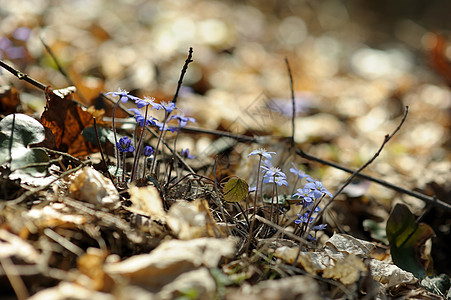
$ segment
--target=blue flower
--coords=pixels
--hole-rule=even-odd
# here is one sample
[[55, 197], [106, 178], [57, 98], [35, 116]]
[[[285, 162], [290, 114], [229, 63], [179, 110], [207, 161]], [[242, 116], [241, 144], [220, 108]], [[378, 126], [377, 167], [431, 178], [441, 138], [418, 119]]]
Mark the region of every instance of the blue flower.
[[121, 90], [120, 87], [117, 92], [110, 92], [105, 95], [111, 95], [115, 97], [118, 96], [120, 97], [119, 100], [124, 103], [125, 103], [131, 98], [129, 97], [134, 97], [127, 94], [129, 93], [129, 92], [125, 90]]
[[307, 174], [301, 170], [297, 169], [294, 163], [292, 163], [292, 165], [293, 167], [288, 170], [295, 175], [296, 175], [300, 178], [298, 179], [307, 178], [311, 178], [310, 175]]
[[332, 197], [332, 194], [329, 192], [327, 190], [320, 181], [316, 180], [314, 180], [311, 178], [307, 178], [308, 183], [305, 184], [305, 187], [317, 192], [314, 193], [318, 194], [321, 193], [320, 197], [323, 195], [321, 194], [326, 194], [331, 197]]
[[193, 159], [196, 157], [192, 155], [189, 152], [189, 148], [186, 149], [182, 149], [181, 152], [181, 156], [188, 159]]
[[[144, 117], [139, 109], [133, 108], [129, 109], [129, 110], [134, 112], [135, 114], [135, 119], [139, 126], [143, 127], [144, 125]], [[157, 125], [157, 119], [151, 116], [147, 116], [146, 125], [147, 126], [152, 124], [153, 126]]]
[[175, 132], [179, 130], [179, 127], [172, 126], [168, 126], [168, 125], [162, 122], [156, 122], [154, 125], [158, 127], [160, 131], [166, 131]]
[[323, 230], [326, 228], [327, 224], [321, 224], [319, 225], [313, 226], [312, 230], [316, 231]]
[[266, 177], [265, 175], [263, 182], [266, 183], [274, 183], [278, 185], [278, 186], [282, 186], [283, 185], [288, 186], [288, 183], [286, 179], [282, 176], [278, 176]]
[[303, 190], [302, 188], [296, 190], [299, 191], [292, 196], [297, 196], [303, 199], [305, 203], [312, 203], [314, 195], [313, 196], [309, 188], [305, 188], [304, 186]]
[[162, 109], [163, 109], [169, 114], [175, 109], [177, 109], [175, 105], [175, 103], [171, 102], [162, 102], [159, 104], [157, 104], [153, 107], [157, 109], [157, 110]]
[[264, 163], [264, 165], [260, 167], [263, 169], [264, 177], [267, 178], [276, 176], [277, 177], [281, 177], [285, 179], [286, 179], [286, 175], [280, 169], [280, 168], [275, 167], [271, 164], [270, 160], [265, 160]]
[[134, 147], [131, 144], [131, 140], [126, 136], [119, 140], [116, 145], [119, 151], [122, 152], [126, 153], [127, 152], [132, 152], [134, 151]]
[[175, 119], [179, 121], [179, 126], [182, 128], [186, 126], [188, 122], [192, 122], [194, 123], [197, 121], [194, 118], [190, 117], [186, 117], [182, 115], [173, 115], [169, 117], [168, 120], [169, 121], [173, 119]]
[[151, 156], [154, 152], [154, 151], [153, 147], [149, 146], [145, 146], [143, 150], [144, 157], [145, 156]]
[[277, 153], [275, 152], [269, 152], [265, 150], [267, 149], [261, 148], [256, 150], [255, 150], [249, 153], [248, 156], [248, 157], [252, 155], [258, 155], [263, 157], [267, 159], [267, 160], [271, 160], [272, 156], [270, 155], [275, 154]]
[[295, 224], [306, 223], [312, 223], [314, 219], [314, 218], [312, 215], [309, 219], [309, 213], [307, 212], [303, 214], [297, 214], [298, 217], [299, 218], [294, 221]]
[[150, 97], [144, 97], [144, 99], [137, 98], [135, 101], [135, 105], [136, 104], [138, 108], [142, 108], [146, 106], [150, 105], [155, 109], [159, 109], [159, 104], [154, 103], [155, 99], [156, 98]]

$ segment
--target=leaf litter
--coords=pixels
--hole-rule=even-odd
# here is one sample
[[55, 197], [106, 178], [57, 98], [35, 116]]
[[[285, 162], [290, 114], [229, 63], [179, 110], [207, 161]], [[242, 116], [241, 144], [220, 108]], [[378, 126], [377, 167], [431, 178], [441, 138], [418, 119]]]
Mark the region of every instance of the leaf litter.
[[[360, 26], [361, 34], [341, 35], [356, 30], [349, 16], [356, 7], [336, 1], [307, 9], [291, 4], [224, 4], [199, 0], [174, 6], [167, 3], [164, 10], [148, 3], [125, 6], [114, 0], [108, 8], [91, 4], [84, 8], [67, 4], [51, 8], [48, 13], [38, 6], [29, 6], [30, 15], [68, 16], [28, 23], [38, 31], [47, 21], [57, 25], [47, 29], [45, 41], [59, 62], [48, 59], [30, 34], [22, 39], [7, 26], [2, 55], [33, 78], [58, 86], [75, 85], [66, 89], [45, 91], [46, 107], [38, 123], [45, 126], [45, 141], [38, 145], [12, 143], [22, 152], [9, 151], [8, 132], [2, 132], [2, 150], [1, 259], [1, 290], [22, 299], [137, 299], [167, 299], [256, 298], [260, 299], [321, 298], [387, 298], [400, 296], [427, 299], [446, 295], [450, 282], [448, 276], [425, 277], [447, 272], [447, 238], [449, 213], [416, 198], [395, 193], [371, 183], [356, 191], [345, 190], [320, 217], [315, 209], [301, 206], [306, 195], [294, 198], [290, 189], [300, 181], [287, 175], [293, 159], [288, 138], [291, 134], [291, 99], [282, 56], [288, 56], [294, 72], [296, 110], [294, 142], [309, 154], [356, 168], [371, 157], [382, 136], [394, 130], [405, 105], [409, 105], [409, 117], [396, 137], [384, 148], [379, 159], [367, 169], [368, 174], [406, 188], [416, 188], [441, 200], [448, 198], [446, 145], [449, 141], [449, 68], [445, 54], [446, 36], [431, 34], [415, 19], [408, 36], [397, 23], [399, 38], [414, 50], [396, 46], [364, 46], [353, 53], [363, 35], [372, 40], [370, 23]], [[162, 140], [166, 148], [158, 149], [157, 138], [146, 132], [146, 141], [161, 152], [134, 162], [132, 155], [122, 155], [126, 172], [135, 167], [139, 178], [146, 167], [156, 171], [129, 185], [114, 175], [112, 182], [107, 168], [115, 165], [115, 142], [110, 131], [114, 104], [99, 93], [125, 86], [137, 96], [152, 94], [158, 103], [172, 96], [186, 41], [196, 41], [194, 63], [190, 64], [177, 107], [198, 120], [195, 127], [183, 128], [179, 134], [166, 133]], [[1, 75], [1, 122], [28, 115], [38, 116], [35, 98], [45, 98], [26, 85], [7, 80]], [[400, 218], [395, 203], [406, 202], [414, 214], [430, 225], [427, 235], [393, 236], [388, 223], [387, 236], [375, 231], [374, 223], [384, 228], [387, 220]], [[347, 177], [343, 172], [302, 158], [302, 168], [334, 192]], [[252, 148], [250, 140], [277, 154], [271, 163], [280, 170], [268, 168], [264, 179], [255, 177], [259, 170], [256, 160], [245, 159]], [[131, 101], [116, 111], [118, 138], [133, 133], [135, 117], [127, 112]], [[23, 5], [4, 5], [10, 22], [25, 12]], [[411, 55], [431, 55], [432, 65], [415, 67]], [[100, 157], [93, 119], [95, 116], [107, 166]], [[310, 218], [317, 218], [328, 227], [310, 232]], [[85, 21], [71, 24], [68, 12], [78, 11]], [[197, 158], [189, 162], [181, 155], [189, 148]], [[54, 64], [68, 68], [69, 76], [62, 76]], [[28, 38], [27, 52], [14, 50], [15, 45], [22, 46]], [[395, 252], [401, 250], [409, 264], [400, 262]], [[21, 156], [38, 150], [40, 154], [26, 160]], [[118, 22], [131, 24], [116, 32]], [[410, 216], [408, 224], [408, 228], [418, 228]], [[31, 56], [42, 58], [38, 68]], [[40, 129], [24, 136], [31, 139]], [[33, 169], [45, 169], [44, 173], [29, 172]], [[21, 133], [19, 121], [13, 132]], [[255, 191], [260, 202], [252, 203]], [[69, 24], [61, 24], [57, 19], [67, 19]], [[317, 208], [324, 209], [324, 200]]]

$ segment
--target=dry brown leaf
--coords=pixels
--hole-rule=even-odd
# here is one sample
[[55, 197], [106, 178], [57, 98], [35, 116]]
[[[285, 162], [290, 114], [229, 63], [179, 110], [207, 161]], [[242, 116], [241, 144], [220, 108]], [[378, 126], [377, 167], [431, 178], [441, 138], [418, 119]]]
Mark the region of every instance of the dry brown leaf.
[[77, 266], [79, 271], [87, 276], [92, 279], [92, 286], [88, 287], [97, 291], [111, 292], [114, 287], [114, 281], [109, 275], [104, 272], [103, 267], [104, 262], [108, 255], [106, 251], [100, 249], [94, 248], [88, 248], [86, 253], [77, 259]]
[[0, 88], [0, 112], [5, 115], [17, 112], [17, 108], [20, 102], [19, 95], [17, 91], [14, 87], [7, 86], [3, 86], [1, 87]]
[[202, 266], [209, 268], [216, 267], [222, 257], [230, 257], [235, 251], [235, 241], [228, 239], [201, 238], [187, 241], [177, 240], [166, 241], [161, 244], [149, 254], [136, 255], [121, 262], [105, 264], [104, 269], [111, 277], [119, 275], [129, 279], [132, 284], [141, 285], [152, 291], [158, 291], [165, 285], [171, 282], [182, 273], [194, 270]]
[[364, 263], [363, 263], [362, 259], [350, 253], [344, 260], [336, 262], [334, 266], [327, 268], [323, 271], [323, 278], [331, 278], [336, 279], [346, 285], [356, 282], [360, 277], [360, 273], [367, 270]]
[[309, 273], [313, 275], [316, 275], [332, 265], [333, 265], [333, 260], [322, 252], [300, 252], [298, 256], [299, 248], [297, 247], [292, 247], [282, 246], [284, 247], [277, 248], [274, 253], [275, 256], [281, 259], [289, 264], [293, 264], [296, 257], [298, 257], [296, 265], [303, 268]]
[[86, 127], [92, 126], [93, 122], [92, 114], [86, 111], [79, 105], [72, 101], [72, 93], [76, 90], [72, 87], [60, 90], [54, 90], [46, 89], [46, 95], [47, 101], [45, 110], [41, 117], [41, 123], [46, 127], [50, 129], [53, 136], [46, 132], [46, 139], [43, 144], [48, 147], [51, 146], [51, 140], [54, 139], [56, 150], [63, 151], [75, 156], [85, 156], [91, 153], [95, 152], [96, 147], [84, 139], [81, 133]]
[[90, 167], [85, 167], [75, 173], [69, 189], [71, 196], [76, 199], [88, 202], [96, 205], [96, 206], [114, 209], [120, 205], [120, 201], [119, 194], [112, 182], [96, 170]]
[[371, 272], [373, 279], [388, 287], [403, 283], [408, 284], [414, 283], [418, 280], [411, 273], [404, 271], [392, 263], [384, 262], [371, 258], [371, 254], [375, 246], [374, 244], [345, 234], [335, 234], [326, 243], [325, 247], [322, 251], [308, 252], [301, 251], [298, 256], [299, 247], [279, 247], [274, 252], [275, 256], [292, 265], [297, 256], [297, 266], [304, 268], [309, 274], [316, 275], [322, 273], [325, 278], [332, 278], [340, 280], [344, 284], [348, 284], [356, 281], [359, 277], [361, 271], [366, 271], [367, 267], [362, 260], [366, 258], [369, 262], [368, 266]]
[[163, 203], [160, 197], [159, 191], [153, 186], [137, 187], [133, 184], [129, 189], [130, 196], [131, 206], [126, 208], [128, 210], [134, 213], [150, 217], [151, 219], [161, 221], [161, 222], [166, 220], [166, 212], [163, 207]]
[[353, 254], [357, 256], [364, 257], [368, 257], [370, 253], [374, 250], [376, 246], [373, 243], [358, 239], [352, 236], [344, 234], [335, 234], [326, 242], [325, 249], [329, 251], [334, 254], [342, 253], [343, 254]]
[[215, 222], [211, 217], [208, 211], [208, 201], [197, 199], [191, 202], [185, 201], [180, 201], [172, 205], [168, 213], [167, 224], [179, 239], [187, 240], [202, 237], [215, 237], [215, 230], [219, 230]]

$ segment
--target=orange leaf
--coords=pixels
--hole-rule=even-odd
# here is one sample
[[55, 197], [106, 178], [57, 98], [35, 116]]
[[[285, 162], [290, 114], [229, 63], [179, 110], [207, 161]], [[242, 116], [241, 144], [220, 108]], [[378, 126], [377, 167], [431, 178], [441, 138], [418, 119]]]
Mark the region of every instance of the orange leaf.
[[95, 152], [95, 146], [84, 139], [81, 133], [86, 127], [92, 126], [93, 122], [92, 114], [86, 111], [79, 105], [72, 100], [72, 94], [75, 90], [74, 86], [69, 88], [57, 90], [46, 89], [46, 95], [47, 101], [46, 108], [41, 117], [41, 123], [51, 131], [51, 135], [46, 131], [46, 142], [49, 144], [54, 137], [54, 148], [59, 151], [63, 151], [75, 156], [85, 156], [91, 153]]

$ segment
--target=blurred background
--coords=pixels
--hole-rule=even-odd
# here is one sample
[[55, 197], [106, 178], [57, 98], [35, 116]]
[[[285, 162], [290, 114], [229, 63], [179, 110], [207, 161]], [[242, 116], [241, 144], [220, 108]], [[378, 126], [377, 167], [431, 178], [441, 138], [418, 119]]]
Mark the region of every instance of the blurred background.
[[[291, 136], [290, 83], [284, 59], [289, 59], [293, 77], [297, 111], [295, 140], [306, 152], [356, 169], [374, 154], [385, 136], [397, 126], [406, 106], [410, 107], [407, 121], [396, 137], [384, 150], [380, 158], [368, 169], [367, 173], [409, 189], [415, 189], [449, 202], [451, 194], [450, 119], [451, 97], [451, 22], [449, 18], [451, 2], [446, 0], [426, 1], [346, 1], [332, 0], [304, 1], [298, 0], [232, 1], [172, 0], [153, 1], [83, 0], [62, 1], [42, 0], [0, 0], [0, 58], [45, 84], [59, 89], [70, 85], [44, 47], [43, 42], [50, 48], [77, 87], [84, 105], [107, 108], [99, 97], [99, 93], [126, 89], [138, 96], [153, 96], [161, 100], [171, 100], [190, 46], [194, 48], [193, 63], [189, 65], [179, 103], [186, 114], [197, 118], [199, 128], [232, 130], [236, 133], [251, 135]], [[373, 184], [361, 183], [337, 201], [333, 218], [343, 232], [349, 232], [358, 237], [369, 237], [370, 233], [362, 224], [367, 218], [382, 224], [395, 201], [407, 202], [418, 215], [423, 211], [426, 203]], [[2, 70], [0, 77], [0, 87], [11, 86], [20, 91], [20, 110], [39, 116], [45, 107], [43, 93], [27, 83], [20, 82]], [[434, 250], [437, 262], [446, 262], [446, 244], [451, 224], [448, 213], [433, 210], [424, 217], [431, 224], [438, 235]], [[309, 164], [314, 175], [320, 178], [332, 193], [348, 175], [330, 167]], [[212, 136], [195, 138], [181, 140], [199, 154], [216, 138]], [[437, 263], [438, 271], [445, 272], [451, 268], [445, 263]], [[444, 253], [439, 252], [442, 243]]]

